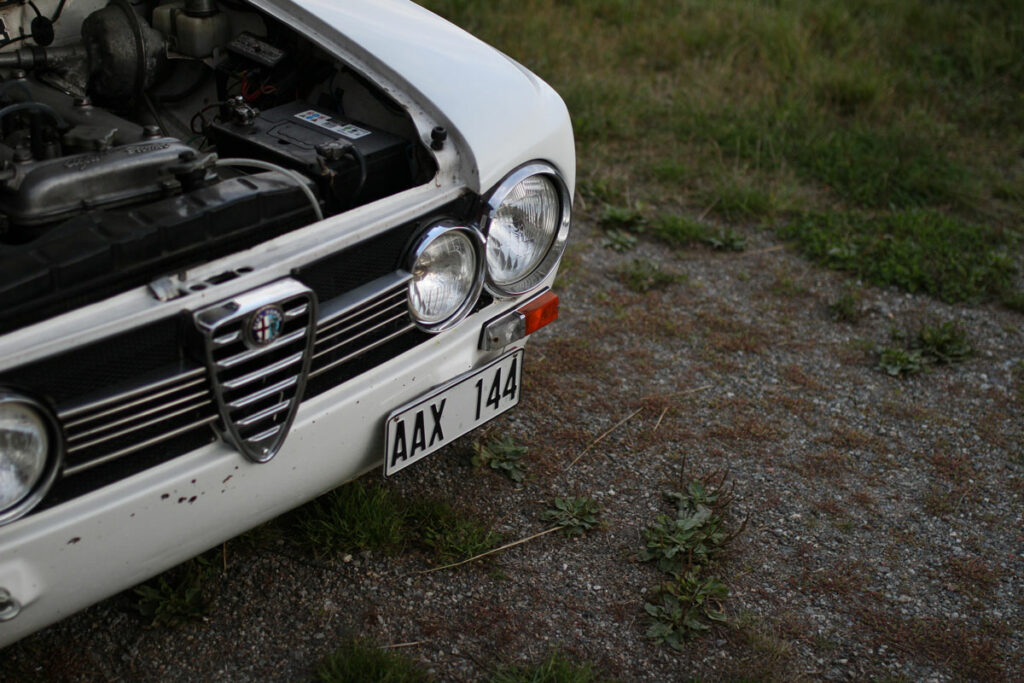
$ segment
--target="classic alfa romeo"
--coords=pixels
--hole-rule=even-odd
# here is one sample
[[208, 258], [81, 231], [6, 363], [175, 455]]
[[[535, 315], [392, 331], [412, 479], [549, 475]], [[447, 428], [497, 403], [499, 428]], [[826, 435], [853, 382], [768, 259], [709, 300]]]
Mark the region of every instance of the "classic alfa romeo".
[[558, 316], [558, 298], [550, 288], [569, 232], [576, 162], [567, 108], [553, 90], [524, 67], [413, 3], [395, 0], [0, 0], [0, 619], [0, 646], [116, 593], [376, 467], [390, 476], [519, 403], [526, 338]]

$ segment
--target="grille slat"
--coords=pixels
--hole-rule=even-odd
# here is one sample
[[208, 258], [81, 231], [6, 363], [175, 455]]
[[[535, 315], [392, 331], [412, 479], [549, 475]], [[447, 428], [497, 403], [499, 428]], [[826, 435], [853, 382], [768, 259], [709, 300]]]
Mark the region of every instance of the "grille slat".
[[[195, 410], [205, 408], [213, 404], [208, 398], [204, 399], [195, 403], [173, 411], [167, 412], [149, 420], [134, 424], [127, 428], [107, 433], [100, 437], [81, 443], [68, 446], [68, 453], [71, 454], [95, 446], [149, 427], [154, 426]], [[69, 436], [68, 441], [70, 445], [76, 437]]]
[[[277, 346], [267, 346], [250, 349], [217, 361], [217, 367], [222, 370], [229, 369], [243, 364], [277, 348]], [[282, 345], [301, 340], [305, 337], [306, 331], [304, 327], [280, 338], [276, 343]]]
[[[68, 438], [69, 444], [91, 436], [109, 431], [113, 428], [132, 423], [139, 419], [154, 415], [161, 415], [168, 417], [167, 413], [168, 409], [193, 401], [193, 406], [204, 406], [211, 403], [207, 389], [203, 387], [200, 391], [169, 401], [163, 401], [158, 405], [139, 412], [133, 411], [130, 415], [114, 420], [100, 423], [100, 425], [84, 431], [74, 431]], [[117, 410], [115, 414], [123, 413], [127, 408]], [[132, 405], [138, 405], [141, 403], [134, 401]]]

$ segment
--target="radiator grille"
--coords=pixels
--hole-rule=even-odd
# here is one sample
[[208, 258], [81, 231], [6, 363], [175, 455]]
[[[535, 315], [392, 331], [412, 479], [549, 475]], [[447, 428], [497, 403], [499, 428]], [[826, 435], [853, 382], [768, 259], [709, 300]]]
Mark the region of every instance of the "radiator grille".
[[217, 414], [203, 368], [197, 367], [105, 398], [62, 410], [59, 415], [64, 431], [66, 446], [65, 475], [71, 475], [157, 444], [190, 431], [203, 428], [216, 420]]
[[315, 318], [315, 301], [311, 290], [293, 280], [283, 280], [196, 313], [197, 324], [206, 336], [207, 360], [213, 381], [213, 387], [227, 436], [244, 455], [258, 462], [269, 460], [282, 444], [301, 398], [309, 365], [312, 329]]

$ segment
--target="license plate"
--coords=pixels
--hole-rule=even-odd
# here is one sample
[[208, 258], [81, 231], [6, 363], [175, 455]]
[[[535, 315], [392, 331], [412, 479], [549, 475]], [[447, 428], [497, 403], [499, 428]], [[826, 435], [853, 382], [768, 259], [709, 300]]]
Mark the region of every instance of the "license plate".
[[385, 475], [389, 476], [410, 465], [518, 404], [520, 400], [523, 350], [520, 349], [437, 389], [394, 411], [387, 417], [385, 441]]

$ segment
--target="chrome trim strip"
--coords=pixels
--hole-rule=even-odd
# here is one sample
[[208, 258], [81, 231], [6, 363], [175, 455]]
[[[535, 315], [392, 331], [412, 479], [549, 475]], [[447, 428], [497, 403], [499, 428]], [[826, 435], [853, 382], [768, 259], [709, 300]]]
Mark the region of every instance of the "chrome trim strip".
[[224, 390], [231, 391], [236, 390], [274, 373], [282, 370], [294, 364], [302, 362], [305, 354], [303, 352], [299, 352], [285, 358], [273, 364], [252, 372], [230, 381], [221, 383]]
[[77, 444], [68, 448], [68, 454], [75, 453], [105, 442], [160, 423], [187, 413], [193, 410], [201, 408], [211, 404], [207, 398], [206, 400], [184, 408], [162, 415], [157, 418], [133, 425], [129, 428], [110, 433], [100, 438], [83, 443]]
[[205, 368], [199, 367], [179, 374], [146, 384], [137, 388], [101, 399], [62, 410], [58, 414], [58, 418], [67, 425], [67, 420], [87, 411], [98, 408], [158, 389], [164, 386], [185, 380], [205, 375]]
[[272, 350], [279, 350], [281, 346], [301, 339], [306, 333], [306, 329], [302, 328], [281, 337], [272, 344], [265, 346], [248, 349], [241, 353], [223, 359], [216, 362], [217, 368], [226, 370], [248, 361]]
[[331, 324], [339, 317], [349, 313], [354, 309], [361, 308], [376, 299], [390, 294], [409, 282], [413, 276], [405, 270], [398, 270], [323, 303], [320, 309], [320, 316], [318, 323], [321, 327]]
[[235, 424], [241, 427], [249, 427], [277, 414], [289, 408], [291, 403], [291, 399], [286, 400], [265, 409], [245, 418], [235, 421]]
[[[68, 442], [74, 442], [95, 434], [103, 432], [123, 424], [132, 422], [137, 419], [160, 413], [167, 409], [198, 398], [206, 398], [205, 404], [212, 404], [208, 397], [208, 393], [205, 388], [201, 391], [196, 392], [169, 402], [163, 403], [157, 406], [141, 412], [135, 413], [123, 418], [105, 423], [87, 430], [73, 433], [68, 435]], [[92, 417], [75, 424], [81, 424], [92, 420]], [[70, 431], [70, 425], [66, 424], [65, 429], [66, 433]], [[120, 407], [117, 411], [108, 411], [108, 413], [121, 411]]]
[[398, 292], [372, 304], [337, 318], [326, 324], [318, 326], [317, 331], [318, 338], [322, 338], [330, 330], [353, 320], [360, 322], [376, 316], [398, 307], [402, 307], [406, 304], [404, 292]]
[[[404, 312], [392, 316], [381, 321], [353, 335], [345, 337], [340, 341], [313, 353], [315, 359], [344, 345], [352, 342], [388, 324], [402, 319], [405, 315]], [[358, 327], [361, 323], [370, 321], [374, 318], [371, 316], [364, 321], [360, 321], [343, 329], [335, 331], [324, 337], [317, 336], [315, 345], [320, 345]]]
[[98, 458], [66, 468], [62, 471], [64, 476], [74, 475], [91, 468], [122, 457], [200, 427], [215, 422], [218, 416], [214, 415], [207, 418], [188, 424], [147, 440], [140, 442]]
[[361, 355], [397, 337], [416, 329], [416, 324], [411, 324], [403, 328], [378, 340], [372, 344], [315, 369], [309, 373], [310, 379], [321, 374]]
[[296, 385], [299, 377], [293, 376], [257, 392], [228, 403], [229, 410], [237, 410], [274, 394], [290, 388]]

